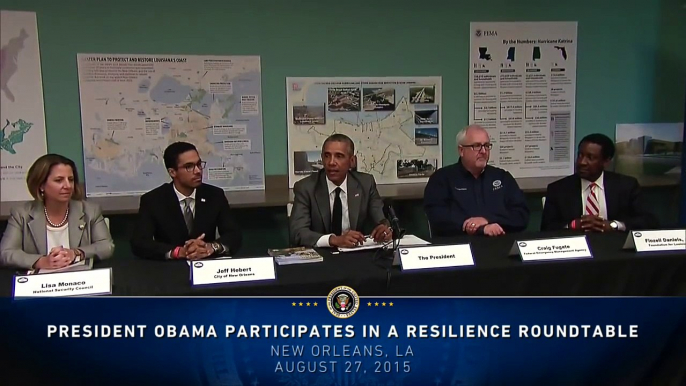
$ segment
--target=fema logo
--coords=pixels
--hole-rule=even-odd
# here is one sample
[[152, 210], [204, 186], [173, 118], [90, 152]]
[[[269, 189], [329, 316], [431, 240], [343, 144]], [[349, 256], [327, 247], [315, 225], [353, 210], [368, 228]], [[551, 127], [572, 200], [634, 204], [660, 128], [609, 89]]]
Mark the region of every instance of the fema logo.
[[194, 265], [194, 267], [198, 268], [202, 268], [204, 266], [202, 262], [195, 262]]
[[641, 236], [642, 238], [642, 233], [640, 232], [634, 232], [634, 237], [640, 238]]
[[528, 245], [524, 242], [521, 242], [517, 244], [521, 247], [525, 247]]
[[494, 191], [500, 189], [502, 187], [502, 183], [501, 180], [496, 180], [492, 182], [493, 188]]
[[19, 277], [17, 280], [18, 283], [24, 283], [28, 282], [28, 278], [24, 277]]
[[405, 255], [409, 253], [410, 252], [406, 249], [401, 249], [400, 252], [401, 254]]
[[359, 301], [359, 297], [355, 291], [351, 288], [346, 286], [339, 286], [332, 290], [327, 297], [327, 307], [333, 316], [343, 319], [351, 317], [356, 313], [359, 308], [360, 303]]
[[482, 33], [483, 32], [479, 29], [477, 29], [475, 34], [477, 37], [481, 37]]

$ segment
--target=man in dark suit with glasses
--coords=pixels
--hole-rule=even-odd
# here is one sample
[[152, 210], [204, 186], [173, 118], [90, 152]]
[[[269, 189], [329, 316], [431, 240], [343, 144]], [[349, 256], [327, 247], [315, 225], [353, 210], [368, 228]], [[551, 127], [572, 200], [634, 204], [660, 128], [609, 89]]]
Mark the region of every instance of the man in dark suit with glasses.
[[529, 219], [529, 212], [524, 195], [512, 175], [503, 169], [487, 165], [492, 147], [488, 133], [481, 126], [473, 125], [461, 130], [455, 137], [460, 157], [457, 163], [437, 170], [430, 178], [424, 191], [424, 206], [432, 231], [432, 236], [451, 236], [460, 234], [496, 236], [511, 232], [517, 232], [525, 229]]
[[164, 154], [164, 162], [172, 181], [161, 186], [141, 196], [138, 217], [131, 242], [132, 252], [141, 258], [160, 259], [183, 259], [194, 260], [235, 254], [241, 246], [242, 237], [230, 211], [229, 203], [222, 189], [202, 182], [203, 172], [207, 163], [201, 160], [195, 146], [185, 142], [175, 142], [166, 148]]

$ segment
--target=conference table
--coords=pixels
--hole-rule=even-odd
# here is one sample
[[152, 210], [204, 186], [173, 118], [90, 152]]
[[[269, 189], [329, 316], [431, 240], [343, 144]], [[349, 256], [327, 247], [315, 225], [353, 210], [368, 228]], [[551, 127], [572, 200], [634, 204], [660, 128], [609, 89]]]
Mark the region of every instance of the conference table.
[[[474, 258], [475, 266], [444, 269], [404, 271], [398, 266], [393, 266], [391, 257], [382, 257], [373, 250], [339, 253], [326, 249], [318, 249], [324, 262], [276, 266], [276, 280], [197, 287], [191, 285], [189, 264], [185, 261], [164, 261], [146, 260], [131, 256], [117, 256], [95, 264], [94, 268], [112, 268], [112, 296], [288, 296], [293, 297], [326, 296], [335, 286], [348, 285], [364, 296], [686, 296], [686, 252], [668, 252], [646, 255], [622, 249], [627, 233], [586, 234], [593, 255], [592, 259], [537, 262], [523, 262], [518, 255], [510, 256], [509, 251], [515, 241], [579, 235], [570, 231], [510, 234], [495, 238], [480, 236], [460, 236], [430, 240], [434, 245], [470, 244]], [[7, 297], [12, 295], [12, 283], [16, 270], [0, 268], [0, 296]]]

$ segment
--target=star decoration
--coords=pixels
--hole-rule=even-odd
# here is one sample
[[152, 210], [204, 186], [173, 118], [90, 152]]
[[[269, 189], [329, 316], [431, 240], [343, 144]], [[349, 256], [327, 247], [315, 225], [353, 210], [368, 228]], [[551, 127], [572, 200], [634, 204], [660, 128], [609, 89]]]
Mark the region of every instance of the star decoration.
[[385, 301], [384, 303], [383, 301], [382, 306], [384, 306], [385, 308], [386, 304]]
[[303, 306], [303, 303], [301, 302], [300, 301], [299, 306]]
[[375, 302], [375, 306], [378, 306], [380, 304], [377, 302]]
[[312, 303], [308, 302], [305, 304], [309, 307], [311, 304]]
[[389, 305], [390, 306], [392, 307], [393, 306], [393, 302], [390, 302]]
[[296, 306], [296, 302], [294, 302], [293, 301], [292, 306]]
[[315, 302], [312, 304], [316, 307], [319, 305], [317, 304], [319, 303]]
[[368, 302], [368, 306], [371, 306], [373, 304], [370, 302]]

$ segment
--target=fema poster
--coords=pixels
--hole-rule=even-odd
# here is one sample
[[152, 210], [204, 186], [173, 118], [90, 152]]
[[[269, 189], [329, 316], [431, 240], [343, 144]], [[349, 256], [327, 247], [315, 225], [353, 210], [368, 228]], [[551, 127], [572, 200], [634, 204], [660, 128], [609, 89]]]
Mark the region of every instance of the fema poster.
[[516, 178], [572, 175], [575, 155], [575, 109], [577, 42], [577, 22], [472, 22], [471, 27], [469, 90], [469, 123], [481, 125], [488, 131], [493, 145], [489, 163], [507, 170]]

